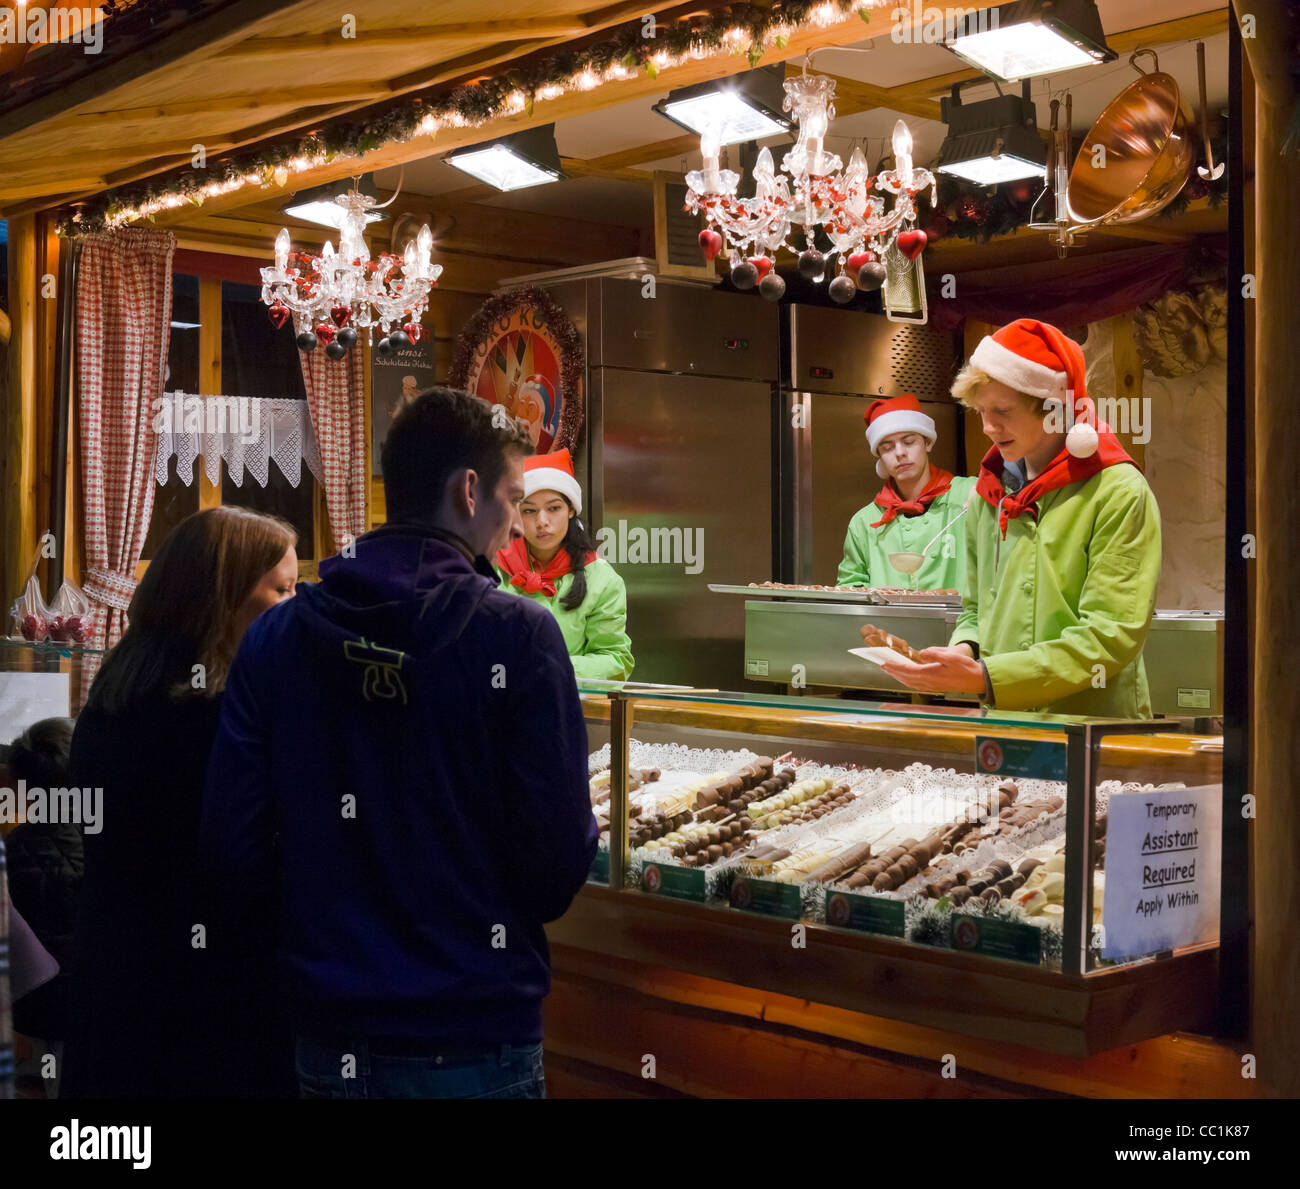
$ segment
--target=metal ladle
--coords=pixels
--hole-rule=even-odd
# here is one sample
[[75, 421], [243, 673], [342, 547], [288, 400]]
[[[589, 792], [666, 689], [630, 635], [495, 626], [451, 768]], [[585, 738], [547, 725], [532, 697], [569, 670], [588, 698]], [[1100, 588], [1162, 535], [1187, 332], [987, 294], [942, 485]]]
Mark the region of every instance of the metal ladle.
[[974, 487], [972, 487], [959, 513], [942, 528], [935, 535], [920, 553], [909, 551], [894, 552], [887, 555], [887, 559], [892, 567], [899, 572], [906, 575], [913, 575], [920, 569], [934, 543], [965, 515], [976, 492]]

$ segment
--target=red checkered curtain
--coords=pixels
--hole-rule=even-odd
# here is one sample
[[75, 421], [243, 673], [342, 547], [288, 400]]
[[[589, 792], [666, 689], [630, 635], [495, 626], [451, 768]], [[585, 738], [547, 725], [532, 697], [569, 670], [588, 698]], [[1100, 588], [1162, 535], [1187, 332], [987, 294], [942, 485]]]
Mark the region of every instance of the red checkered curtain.
[[164, 390], [172, 299], [172, 262], [176, 237], [168, 230], [128, 228], [90, 237], [84, 243], [79, 266], [76, 300], [77, 340], [77, 381], [84, 503], [84, 548], [83, 589], [92, 602], [94, 625], [92, 644], [110, 649], [122, 635], [154, 501], [154, 459], [156, 443], [152, 417]]
[[365, 429], [363, 353], [358, 344], [340, 361], [329, 360], [319, 348], [300, 357], [310, 414], [322, 464], [327, 510], [335, 549], [339, 550], [365, 532], [369, 455]]

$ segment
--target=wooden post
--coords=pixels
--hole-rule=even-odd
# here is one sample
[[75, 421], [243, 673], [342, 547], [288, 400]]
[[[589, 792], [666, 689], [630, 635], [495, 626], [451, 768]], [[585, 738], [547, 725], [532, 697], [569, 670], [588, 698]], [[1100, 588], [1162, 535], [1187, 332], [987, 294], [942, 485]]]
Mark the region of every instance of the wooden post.
[[0, 546], [0, 596], [4, 601], [2, 612], [7, 620], [9, 603], [19, 594], [38, 544], [35, 493], [39, 463], [37, 419], [40, 281], [37, 264], [37, 219], [31, 215], [11, 219], [8, 224], [9, 303], [12, 326], [8, 346], [7, 382], [0, 411], [2, 450], [0, 457], [0, 520], [3, 542]]
[[[223, 395], [222, 378], [222, 280], [203, 276], [200, 280], [199, 307], [199, 387], [202, 394]], [[199, 466], [199, 510], [220, 506], [221, 502], [220, 471], [217, 485], [209, 480], [204, 466]]]
[[[1290, 845], [1300, 831], [1300, 804], [1295, 791], [1300, 745], [1296, 724], [1300, 711], [1300, 684], [1296, 680], [1296, 623], [1300, 613], [1300, 493], [1286, 480], [1268, 483], [1267, 497], [1257, 505], [1256, 606], [1253, 750], [1256, 837], [1267, 841], [1255, 850], [1255, 961], [1253, 997], [1254, 1048], [1260, 1081], [1272, 1097], [1300, 1096], [1300, 1033], [1295, 1023], [1300, 1007], [1300, 951], [1291, 932], [1300, 909], [1300, 890]], [[1257, 82], [1255, 113], [1255, 376], [1268, 379], [1255, 401], [1255, 449], [1259, 475], [1274, 478], [1290, 474], [1300, 453], [1300, 426], [1291, 397], [1297, 342], [1300, 338], [1300, 279], [1286, 253], [1287, 232], [1300, 182], [1300, 156], [1282, 151], [1295, 97], [1284, 72], [1279, 75], [1261, 39], [1285, 37], [1286, 14], [1282, 3], [1251, 4], [1262, 26], [1253, 39], [1243, 38]], [[1228, 277], [1230, 287], [1243, 279]]]

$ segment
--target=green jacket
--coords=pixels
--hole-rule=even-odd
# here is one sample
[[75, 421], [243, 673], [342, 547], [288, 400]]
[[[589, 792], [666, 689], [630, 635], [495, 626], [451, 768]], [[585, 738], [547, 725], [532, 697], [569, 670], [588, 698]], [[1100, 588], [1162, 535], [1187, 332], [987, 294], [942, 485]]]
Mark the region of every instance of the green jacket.
[[627, 605], [625, 584], [610, 563], [597, 557], [585, 567], [587, 594], [582, 603], [571, 612], [559, 605], [573, 584], [573, 574], [564, 574], [556, 583], [556, 595], [550, 598], [541, 592], [526, 594], [514, 587], [499, 569], [501, 590], [527, 597], [546, 606], [555, 617], [561, 630], [577, 677], [624, 680], [630, 677], [634, 664], [629, 638], [625, 630]]
[[[954, 476], [949, 491], [934, 500], [922, 515], [914, 516], [898, 515], [892, 522], [877, 529], [869, 527], [882, 516], [883, 510], [873, 503], [858, 511], [850, 521], [837, 578], [838, 585], [911, 586], [912, 578], [894, 569], [889, 563], [887, 554], [894, 552], [920, 552], [959, 512], [975, 481], [973, 477]], [[949, 589], [965, 590], [966, 557], [965, 528], [975, 513], [975, 497], [965, 517], [952, 526], [950, 533], [936, 541], [920, 570], [914, 576], [917, 590]]]
[[1161, 567], [1161, 524], [1158, 506], [1147, 482], [1136, 466], [1121, 464], [1106, 468], [1085, 481], [1050, 492], [1040, 500], [1038, 522], [1028, 513], [1009, 521], [999, 558], [997, 514], [981, 497], [968, 513], [967, 560], [969, 583], [952, 643], [977, 642], [992, 684], [995, 705], [1002, 710], [1028, 710], [1099, 717], [1152, 718], [1142, 651], [1152, 615]]

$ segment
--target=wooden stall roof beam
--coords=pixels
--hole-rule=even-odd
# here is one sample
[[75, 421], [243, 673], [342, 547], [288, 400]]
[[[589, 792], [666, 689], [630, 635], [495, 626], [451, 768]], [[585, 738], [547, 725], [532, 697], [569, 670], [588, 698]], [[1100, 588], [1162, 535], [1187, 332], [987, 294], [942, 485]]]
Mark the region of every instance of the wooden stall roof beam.
[[90, 72], [56, 91], [0, 114], [0, 139], [65, 114], [69, 111], [157, 73], [176, 70], [213, 55], [232, 44], [250, 36], [261, 26], [281, 19], [286, 11], [303, 3], [286, 5], [285, 0], [237, 0], [233, 4], [190, 23], [173, 35]]
[[538, 38], [557, 39], [577, 37], [593, 28], [579, 20], [560, 20], [548, 18], [523, 18], [507, 21], [494, 21], [424, 25], [404, 28], [357, 29], [354, 36], [343, 40], [339, 32], [312, 34], [295, 37], [272, 37], [252, 38], [223, 50], [219, 56], [225, 60], [242, 60], [261, 57], [287, 57], [333, 50], [343, 47], [376, 49], [403, 48], [422, 43], [437, 45], [451, 39], [500, 43]]
[[[434, 256], [444, 251], [490, 255], [501, 252], [503, 244], [512, 244], [511, 255], [545, 264], [572, 265], [636, 256], [639, 236], [637, 228], [478, 206], [460, 206], [451, 211], [440, 201], [422, 202], [417, 195], [409, 204], [402, 203], [403, 194], [389, 214], [417, 211], [437, 217], [452, 214], [451, 226], [435, 233]], [[336, 239], [334, 230], [318, 225], [302, 225], [273, 210], [259, 218], [205, 215], [200, 212], [176, 230], [182, 235], [226, 236], [259, 246], [254, 258], [264, 265], [268, 247], [281, 227], [287, 227], [295, 244], [319, 246], [327, 239]], [[390, 223], [372, 224], [366, 238], [372, 250], [388, 248]], [[253, 208], [244, 208], [235, 215], [250, 215]]]
[[[318, 102], [246, 129], [225, 129], [222, 143], [238, 148], [352, 111], [383, 96], [406, 92], [464, 76], [565, 40], [563, 36], [533, 37], [524, 42], [496, 36], [490, 48], [480, 49], [386, 81], [359, 86], [356, 82], [335, 88], [338, 96], [349, 96], [344, 103], [325, 112]], [[211, 101], [161, 105], [154, 109], [159, 120], [177, 116], [215, 114], [222, 111], [257, 110], [259, 105], [248, 106], [246, 97], [219, 97]], [[176, 162], [161, 161], [168, 154], [153, 149], [144, 162], [123, 156], [119, 167], [104, 184], [119, 185], [184, 165], [188, 159]], [[592, 32], [642, 13], [643, 3], [622, 3], [578, 14], [572, 22], [579, 32]], [[0, 142], [10, 133], [31, 132], [30, 123], [9, 130], [0, 116]], [[57, 180], [62, 201], [70, 201], [67, 183]], [[310, 93], [321, 102], [330, 99], [325, 88]], [[353, 40], [330, 34], [334, 44], [346, 46]], [[23, 210], [44, 208], [36, 200], [23, 204]], [[302, 96], [296, 91], [281, 98], [297, 100]], [[214, 51], [229, 45], [228, 40], [213, 45]], [[98, 191], [93, 189], [72, 196], [85, 197]], [[48, 177], [49, 162], [45, 160], [41, 167]], [[133, 110], [149, 112], [148, 105]], [[68, 115], [67, 109], [54, 115]], [[272, 98], [264, 95], [263, 105]], [[194, 54], [195, 62], [204, 55]]]
[[[645, 76], [603, 86], [588, 92], [574, 92], [537, 104], [532, 115], [523, 113], [498, 119], [481, 128], [447, 128], [439, 131], [436, 140], [421, 137], [405, 143], [386, 146], [367, 155], [362, 161], [342, 160], [309, 173], [299, 174], [290, 186], [259, 189], [253, 194], [237, 191], [209, 199], [204, 209], [220, 212], [310, 186], [350, 176], [363, 169], [367, 173], [531, 127], [535, 127], [614, 104], [657, 97], [662, 91], [748, 70], [748, 64], [743, 55], [693, 61], [660, 73], [656, 79]], [[862, 39], [863, 23], [854, 20], [832, 28], [795, 33], [784, 48], [771, 47], [762, 60], [766, 63], [797, 57], [819, 44], [848, 44]], [[172, 225], [185, 220], [184, 210], [160, 212], [156, 217], [158, 225]]]

